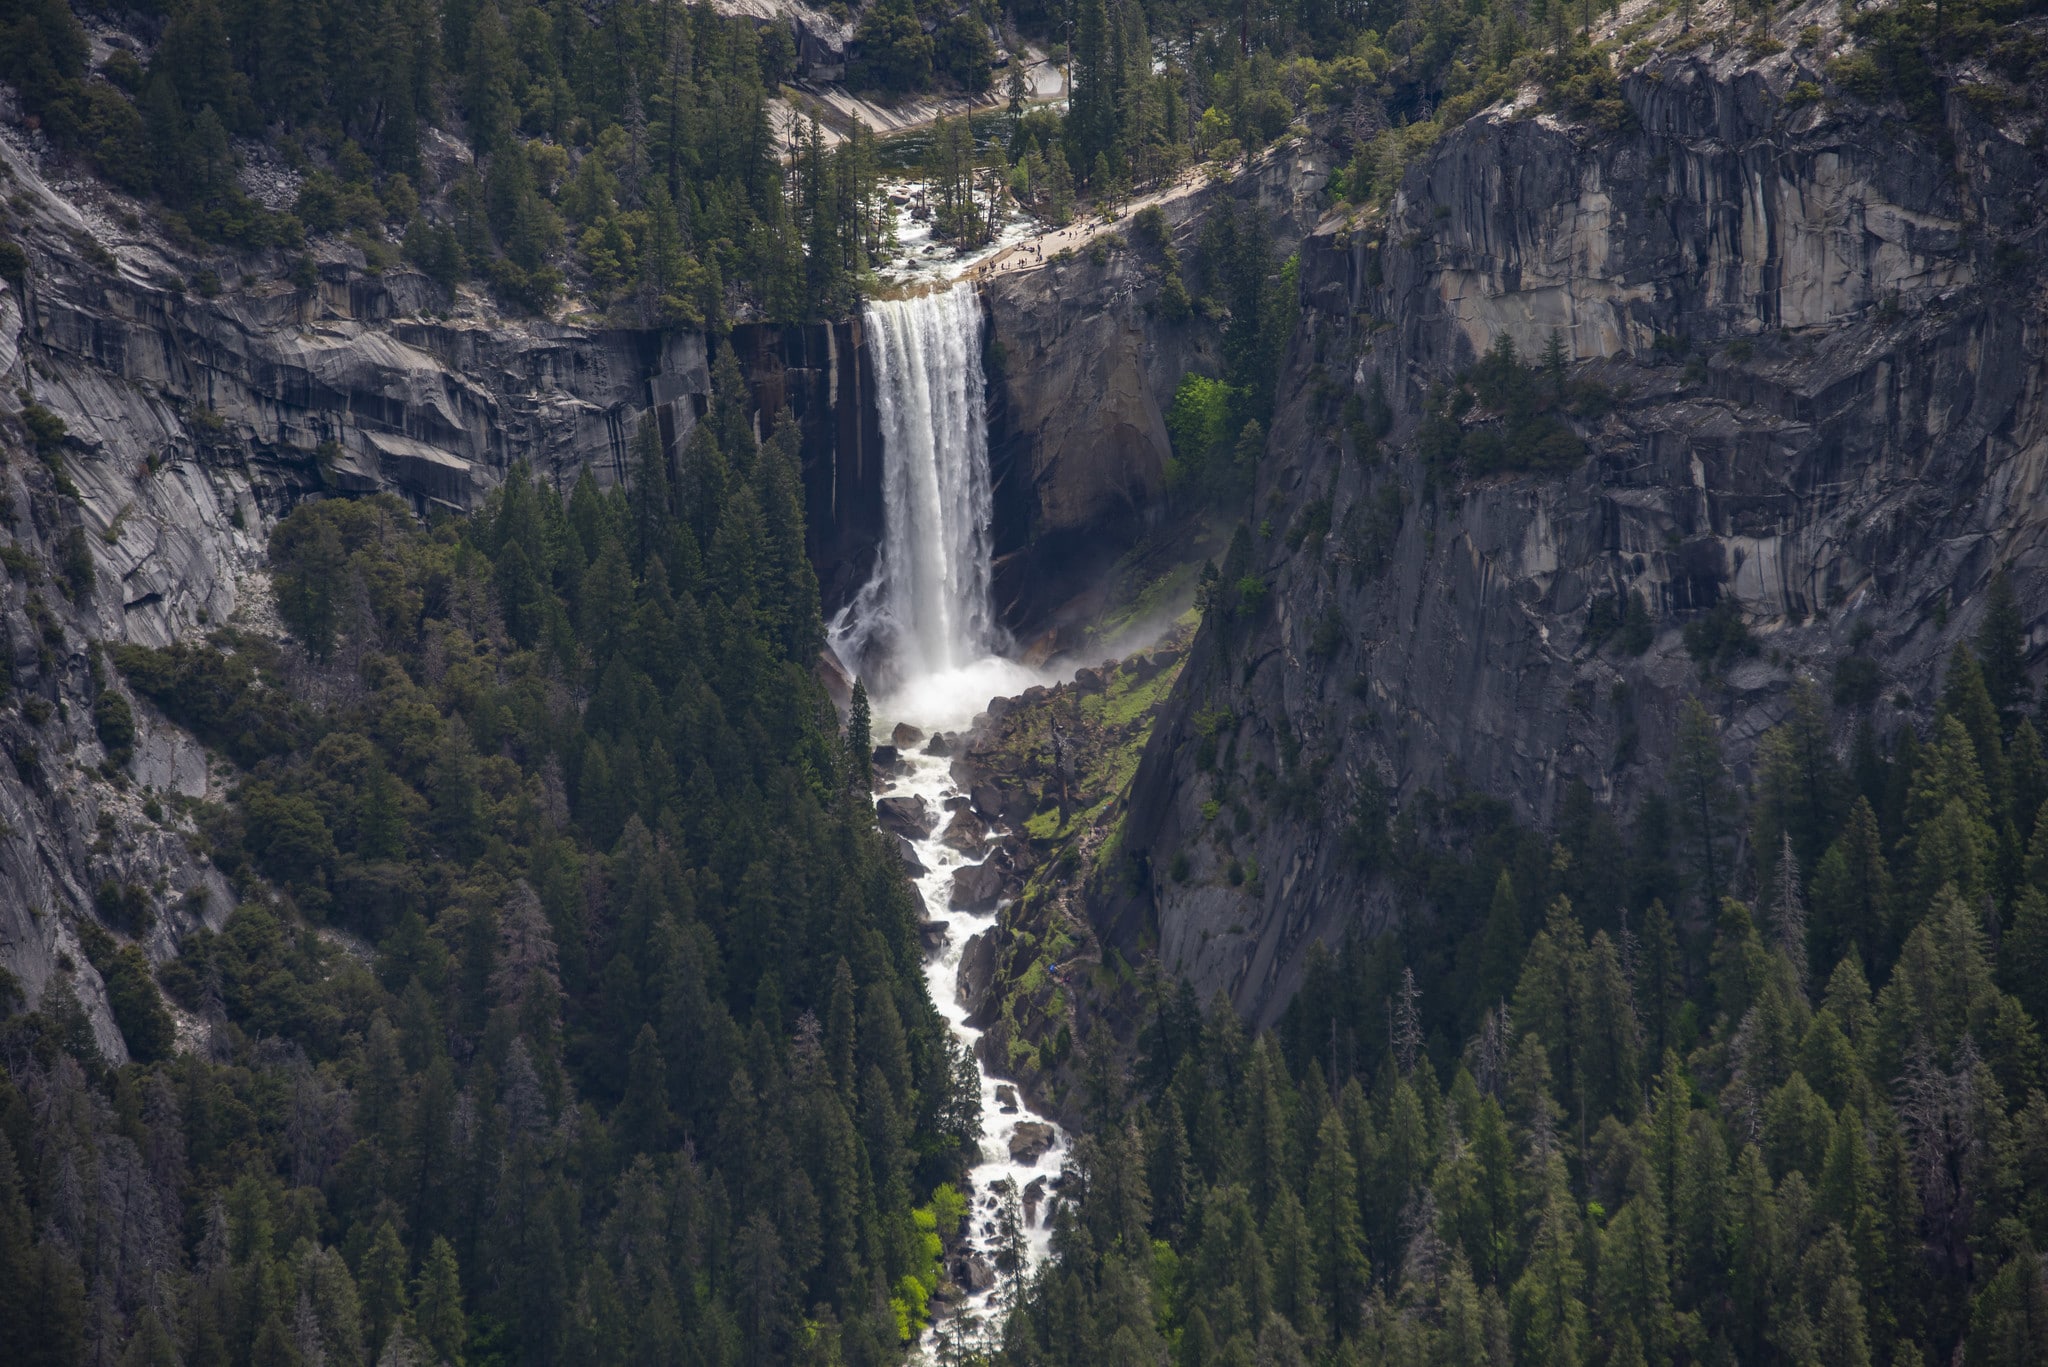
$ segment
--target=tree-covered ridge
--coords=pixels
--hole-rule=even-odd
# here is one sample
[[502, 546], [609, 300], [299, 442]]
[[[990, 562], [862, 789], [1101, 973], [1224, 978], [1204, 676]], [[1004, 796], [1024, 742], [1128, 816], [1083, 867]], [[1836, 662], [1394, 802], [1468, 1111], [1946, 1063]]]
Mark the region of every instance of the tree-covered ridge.
[[[309, 289], [316, 281], [307, 236], [346, 232], [374, 271], [404, 258], [448, 288], [476, 279], [509, 303], [546, 312], [572, 293], [593, 314], [623, 323], [717, 327], [729, 317], [799, 320], [851, 309], [894, 242], [873, 141], [857, 120], [838, 147], [800, 125], [777, 135], [770, 105], [797, 70], [792, 29], [674, 0], [631, 0], [595, 7], [554, 0], [150, 0], [128, 12], [128, 35], [100, 50], [66, 0], [0, 0], [0, 73], [56, 146], [88, 161], [120, 189], [160, 201], [162, 225], [183, 244], [230, 243]], [[999, 79], [1018, 118], [1003, 148], [958, 149], [930, 178], [979, 206], [940, 205], [940, 234], [977, 242], [1011, 200], [1055, 223], [1073, 216], [1078, 189], [1105, 211], [1205, 158], [1222, 165], [1304, 128], [1327, 142], [1340, 161], [1329, 194], [1361, 208], [1388, 198], [1408, 161], [1473, 113], [1529, 85], [1543, 90], [1545, 106], [1610, 131], [1633, 121], [1619, 82], [1636, 65], [1708, 44], [1767, 56], [1796, 39], [1828, 83], [1801, 82], [1789, 99], [1898, 100], [1921, 132], [1937, 137], [1944, 93], [1954, 87], [1985, 110], [2017, 107], [2041, 65], [2030, 0], [1898, 1], [1850, 14], [1837, 34], [1810, 25], [1794, 35], [1762, 5], [1695, 30], [1689, 0], [1635, 11], [1618, 28], [1619, 6], [1555, 0], [1489, 0], [1417, 6], [1374, 0], [1248, 6], [1214, 0], [1078, 0], [1072, 5], [881, 1], [828, 9], [857, 25], [854, 86], [899, 94], [990, 90], [998, 35], [1012, 55]], [[1072, 80], [1069, 110], [1030, 109], [1020, 56], [1027, 35], [1057, 56]], [[298, 179], [289, 203], [251, 194], [252, 165], [275, 181], [276, 162]], [[209, 293], [223, 284], [209, 269], [194, 283]]]
[[1927, 736], [1905, 723], [1885, 746], [1868, 719], [1834, 718], [1810, 687], [1761, 746], [1745, 822], [1706, 709], [1689, 702], [1667, 788], [1621, 828], [1577, 789], [1546, 840], [1480, 799], [1361, 808], [1353, 845], [1424, 908], [1395, 934], [1318, 955], [1277, 1030], [1253, 1039], [1224, 1003], [1204, 1012], [1185, 986], [1158, 1001], [1129, 1077], [1100, 1049], [1090, 1065], [1081, 1200], [1058, 1216], [1055, 1260], [1019, 1297], [1002, 1357], [1013, 1363], [1303, 1363], [1607, 1367], [1647, 1364], [2025, 1365], [2048, 1357], [2048, 1067], [2039, 1024], [2048, 1014], [2048, 768], [2028, 704], [2018, 612], [2001, 576], [1974, 652], [1959, 646]]
[[[140, 8], [143, 31], [159, 34], [146, 64], [124, 47], [93, 67], [85, 28], [61, 0], [8, 0], [0, 10], [0, 69], [57, 144], [91, 160], [120, 189], [160, 198], [171, 235], [296, 251], [307, 234], [348, 231], [374, 268], [396, 264], [398, 235], [406, 257], [445, 286], [476, 277], [510, 300], [543, 310], [558, 301], [569, 271], [591, 306], [641, 324], [717, 324], [734, 309], [783, 318], [843, 310], [883, 229], [870, 144], [864, 137], [818, 156], [790, 158], [770, 127], [766, 99], [791, 72], [789, 32], [719, 15], [708, 4], [626, 3], [602, 8], [479, 0], [334, 1], [309, 7], [272, 0], [179, 0]], [[259, 140], [301, 178], [288, 210], [269, 212], [243, 186], [243, 140]]]
[[87, 935], [138, 1063], [109, 1069], [65, 990], [0, 1028], [0, 1315], [12, 1362], [893, 1362], [937, 1282], [934, 1198], [959, 1221], [945, 1187], [979, 1123], [975, 1075], [924, 993], [914, 900], [864, 801], [866, 756], [848, 754], [813, 664], [821, 635], [815, 582], [803, 549], [793, 425], [756, 445], [730, 350], [717, 365], [717, 400], [672, 463], [650, 423], [635, 441], [630, 495], [582, 480], [566, 498], [518, 472], [477, 516], [422, 526], [390, 499], [305, 504], [276, 527], [271, 548], [280, 608], [303, 647], [121, 651], [129, 683], [246, 766], [232, 804], [197, 813], [214, 858], [245, 899], [218, 936], [193, 935], [159, 976], [195, 1036], [171, 1058], [173, 1022], [136, 950], [103, 931]]

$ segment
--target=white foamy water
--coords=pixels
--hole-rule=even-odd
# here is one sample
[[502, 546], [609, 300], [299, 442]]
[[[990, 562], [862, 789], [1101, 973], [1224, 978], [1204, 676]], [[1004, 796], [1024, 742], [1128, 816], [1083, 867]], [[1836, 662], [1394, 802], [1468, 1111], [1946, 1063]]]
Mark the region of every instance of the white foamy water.
[[958, 670], [996, 652], [1004, 644], [989, 598], [992, 495], [987, 454], [981, 308], [973, 286], [963, 281], [940, 293], [866, 304], [863, 316], [872, 357], [883, 447], [884, 538], [874, 575], [831, 625], [832, 644], [839, 657], [873, 683], [917, 680]]
[[[963, 283], [926, 296], [867, 304], [865, 318], [874, 364], [883, 442], [884, 539], [874, 576], [830, 625], [830, 644], [841, 660], [869, 684], [875, 737], [886, 738], [901, 721], [927, 734], [963, 732], [991, 698], [1014, 695], [1048, 678], [1000, 655], [1008, 643], [989, 602], [991, 492], [987, 458], [981, 309], [972, 285]], [[975, 1058], [980, 1079], [983, 1140], [969, 1177], [971, 1202], [967, 1253], [948, 1262], [983, 1260], [996, 1278], [925, 1335], [919, 1350], [928, 1359], [940, 1334], [955, 1344], [993, 1346], [1008, 1293], [1048, 1255], [1052, 1187], [1069, 1153], [1067, 1137], [1054, 1126], [1052, 1147], [1029, 1165], [1011, 1159], [1011, 1143], [1021, 1124], [1048, 1124], [1014, 1098], [1005, 1105], [979, 1051], [982, 1031], [969, 1025], [957, 994], [961, 958], [968, 940], [996, 926], [997, 912], [956, 911], [951, 904], [955, 873], [988, 857], [986, 847], [965, 854], [942, 843], [951, 801], [961, 806], [948, 758], [924, 754], [920, 743], [902, 756], [910, 771], [893, 778], [883, 795], [921, 798], [938, 820], [930, 837], [911, 842], [926, 872], [916, 880], [930, 919], [944, 926], [944, 940], [925, 962], [931, 999]], [[1014, 1193], [1023, 1224], [1023, 1267], [1015, 1274], [1000, 1270], [1005, 1194]]]
[[[928, 917], [947, 927], [943, 945], [926, 959], [925, 972], [931, 997], [956, 1034], [974, 1054], [980, 1074], [982, 1137], [979, 1161], [971, 1169], [970, 1249], [995, 1269], [1002, 1244], [1001, 1216], [1003, 1184], [1015, 1191], [1024, 1220], [1025, 1277], [1048, 1255], [1051, 1188], [1068, 1156], [1068, 1139], [1055, 1125], [1052, 1148], [1029, 1166], [1010, 1160], [1010, 1143], [1020, 1122], [1048, 1123], [1016, 1098], [1006, 1110], [996, 1091], [1003, 1083], [979, 1063], [982, 1031], [966, 1024], [967, 1008], [958, 1001], [958, 974], [966, 942], [996, 925], [997, 913], [955, 911], [950, 906], [953, 877], [960, 868], [979, 863], [986, 853], [962, 854], [939, 839], [952, 813], [943, 809], [947, 798], [960, 797], [950, 776], [950, 760], [917, 753], [905, 753], [911, 774], [895, 779], [885, 796], [921, 796], [940, 817], [932, 837], [911, 843], [928, 872], [915, 880], [926, 904]], [[995, 1285], [970, 1296], [951, 1323], [941, 1323], [926, 1334], [922, 1347], [929, 1353], [935, 1331], [967, 1345], [984, 1339], [993, 1346], [1013, 1280], [998, 1270]], [[877, 710], [879, 736], [886, 736], [896, 721], [910, 719], [891, 699]], [[1025, 1193], [1035, 1180], [1042, 1184], [1028, 1212], [1023, 1211]], [[963, 671], [985, 677], [985, 670]], [[982, 693], [980, 706], [992, 695]]]

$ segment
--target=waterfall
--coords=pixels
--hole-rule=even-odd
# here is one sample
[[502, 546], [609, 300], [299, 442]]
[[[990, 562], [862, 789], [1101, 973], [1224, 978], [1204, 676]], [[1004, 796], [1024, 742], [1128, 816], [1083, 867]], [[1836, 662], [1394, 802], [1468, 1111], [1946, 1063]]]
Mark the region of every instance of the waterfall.
[[[840, 660], [866, 679], [882, 736], [892, 735], [891, 722], [911, 723], [916, 735], [965, 729], [990, 696], [1011, 696], [1042, 679], [1029, 668], [1001, 657], [1009, 640], [993, 618], [990, 597], [992, 491], [987, 459], [981, 310], [972, 286], [963, 283], [922, 297], [868, 304], [864, 315], [882, 436], [884, 535], [874, 574], [830, 626], [830, 644]], [[959, 996], [959, 970], [966, 943], [997, 925], [993, 909], [955, 906], [955, 876], [989, 857], [985, 843], [949, 841], [936, 824], [914, 846], [926, 928], [944, 927], [943, 943], [926, 958], [925, 974], [933, 1002], [977, 1061], [984, 1140], [966, 1179], [975, 1204], [963, 1256], [953, 1273], [967, 1285], [948, 1317], [917, 1345], [920, 1364], [952, 1359], [959, 1348], [993, 1349], [1006, 1299], [1003, 1286], [975, 1276], [1014, 1252], [1023, 1258], [1008, 1274], [1012, 1291], [1049, 1255], [1054, 1183], [1069, 1156], [1067, 1138], [982, 1067], [980, 1036]], [[913, 743], [902, 751], [880, 789], [932, 813], [945, 813], [960, 799], [946, 748], [920, 749]], [[995, 1234], [1014, 1219], [1013, 1241]]]
[[981, 309], [972, 285], [963, 282], [928, 295], [866, 304], [864, 319], [873, 365], [883, 449], [884, 538], [873, 576], [831, 625], [831, 642], [840, 659], [863, 675], [903, 681], [950, 673], [986, 657], [1003, 643], [990, 606], [990, 526], [992, 501], [987, 455]]

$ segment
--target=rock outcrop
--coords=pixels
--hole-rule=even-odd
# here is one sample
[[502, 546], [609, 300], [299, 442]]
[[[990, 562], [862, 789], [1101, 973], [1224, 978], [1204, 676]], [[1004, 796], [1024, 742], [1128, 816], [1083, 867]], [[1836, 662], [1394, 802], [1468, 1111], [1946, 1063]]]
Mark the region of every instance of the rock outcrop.
[[[996, 486], [995, 583], [998, 611], [1012, 627], [1037, 624], [1093, 582], [1158, 519], [1170, 446], [1164, 418], [1179, 380], [1192, 369], [1214, 374], [1221, 366], [1217, 329], [1203, 318], [1173, 324], [1155, 316], [1160, 270], [1157, 258], [1125, 234], [1097, 239], [1103, 248], [1033, 270], [993, 274], [983, 286], [989, 320], [990, 458]], [[1291, 144], [1236, 178], [1165, 199], [1160, 207], [1187, 270], [1200, 269], [1200, 223], [1214, 205], [1230, 199], [1260, 206], [1284, 241], [1296, 241], [1314, 223], [1316, 200], [1329, 175], [1325, 157], [1313, 148]]]
[[[1474, 118], [1410, 168], [1387, 217], [1324, 222], [1302, 248], [1303, 311], [1256, 497], [1260, 516], [1243, 571], [1268, 587], [1249, 614], [1207, 622], [1135, 778], [1126, 841], [1137, 890], [1098, 897], [1092, 914], [1109, 941], [1132, 948], [1155, 937], [1164, 966], [1270, 1023], [1298, 983], [1307, 946], [1411, 914], [1368, 874], [1341, 837], [1362, 795], [1384, 783], [1395, 801], [1467, 788], [1507, 799], [1524, 820], [1546, 821], [1573, 780], [1624, 811], [1659, 781], [1677, 703], [1697, 692], [1717, 715], [1737, 774], [1801, 677], [1826, 685], [1845, 658], [1868, 662], [1879, 727], [1932, 701], [1948, 651], [1977, 627], [1980, 590], [2006, 565], [2027, 615], [2035, 673], [2048, 643], [2048, 406], [2043, 406], [2039, 143], [1951, 91], [1939, 136], [1863, 103], [1787, 100], [1795, 83], [1823, 79], [1811, 52], [1762, 60], [1707, 49], [1651, 62], [1625, 79], [1629, 129], [1608, 133], [1513, 104]], [[1505, 337], [1531, 358], [1559, 334], [1581, 377], [1607, 385], [1614, 411], [1578, 424], [1591, 455], [1571, 474], [1470, 477], [1425, 463], [1413, 441], [1430, 389]], [[1763, 648], [1708, 680], [1682, 647], [1680, 625], [1731, 598]], [[1593, 605], [1634, 595], [1655, 627], [1640, 658], [1588, 631]], [[1268, 804], [1219, 840], [1216, 798], [1248, 792], [1259, 777], [1298, 785], [1308, 801]], [[1393, 412], [1385, 452], [1362, 450], [1344, 405], [1379, 387]]]
[[[43, 153], [41, 142], [12, 123], [0, 126], [10, 236], [29, 257], [24, 278], [0, 281], [0, 378], [8, 397], [0, 521], [10, 571], [0, 586], [0, 639], [13, 699], [0, 723], [0, 963], [31, 1006], [60, 978], [68, 980], [112, 1058], [122, 1045], [74, 929], [105, 887], [141, 889], [150, 910], [145, 950], [159, 963], [192, 926], [221, 923], [234, 901], [226, 883], [193, 849], [194, 828], [179, 800], [219, 798], [225, 789], [195, 744], [131, 697], [139, 737], [127, 762], [109, 765], [93, 725], [101, 692], [127, 696], [102, 646], [126, 642], [159, 647], [230, 625], [276, 636], [262, 560], [269, 526], [303, 496], [391, 490], [421, 509], [471, 509], [521, 460], [565, 487], [588, 465], [606, 485], [624, 477], [631, 434], [651, 415], [672, 447], [686, 438], [710, 391], [705, 339], [700, 334], [589, 328], [505, 317], [471, 291], [454, 298], [409, 269], [374, 272], [358, 249], [332, 240], [313, 247], [314, 277], [291, 282], [283, 254], [234, 255], [175, 243], [148, 223], [148, 210]], [[755, 380], [802, 414], [822, 501], [857, 510], [880, 501], [835, 488], [837, 442], [819, 397], [861, 391], [846, 324], [833, 336], [762, 342]]]

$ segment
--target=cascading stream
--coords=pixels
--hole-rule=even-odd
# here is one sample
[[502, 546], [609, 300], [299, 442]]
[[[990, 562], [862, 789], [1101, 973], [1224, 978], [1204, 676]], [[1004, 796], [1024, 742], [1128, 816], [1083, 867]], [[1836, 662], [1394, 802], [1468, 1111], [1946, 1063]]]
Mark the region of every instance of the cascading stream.
[[[865, 313], [883, 441], [884, 537], [874, 576], [830, 625], [831, 648], [869, 685], [879, 736], [901, 721], [929, 733], [963, 730], [992, 696], [1013, 694], [1042, 679], [998, 653], [1008, 644], [990, 604], [991, 492], [987, 453], [981, 305], [970, 284], [919, 297], [868, 304]], [[953, 907], [953, 877], [986, 857], [986, 850], [965, 853], [941, 840], [951, 799], [959, 799], [947, 758], [913, 751], [883, 788], [888, 796], [919, 799], [938, 822], [913, 846], [923, 870], [916, 879], [929, 916], [946, 930], [941, 945], [926, 961], [927, 984], [935, 1003], [974, 1056], [981, 1076], [982, 1150], [969, 1175], [973, 1199], [966, 1252], [951, 1265], [966, 1298], [922, 1345], [928, 1357], [941, 1335], [956, 1347], [992, 1336], [1005, 1300], [1048, 1252], [1052, 1186], [1068, 1152], [1064, 1134], [1024, 1108], [1013, 1089], [987, 1075], [977, 1048], [982, 1031], [968, 1024], [957, 990], [962, 951], [969, 939], [995, 926], [996, 914]]]

